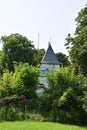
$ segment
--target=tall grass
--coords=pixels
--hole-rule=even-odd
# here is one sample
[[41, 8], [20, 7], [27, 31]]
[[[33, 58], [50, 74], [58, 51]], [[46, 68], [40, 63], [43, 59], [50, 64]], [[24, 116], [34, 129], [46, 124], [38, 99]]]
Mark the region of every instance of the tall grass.
[[23, 121], [19, 122], [18, 121], [16, 122], [1, 122], [0, 125], [0, 130], [42, 130], [40, 129], [45, 130], [87, 130], [87, 127], [76, 126], [72, 125], [68, 125], [57, 123], [42, 122], [31, 122], [27, 121], [21, 122]]

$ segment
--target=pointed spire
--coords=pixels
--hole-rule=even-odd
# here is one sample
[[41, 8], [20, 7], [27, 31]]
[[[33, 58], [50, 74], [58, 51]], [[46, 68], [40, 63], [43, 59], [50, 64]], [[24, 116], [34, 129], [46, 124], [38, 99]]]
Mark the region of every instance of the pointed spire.
[[57, 59], [55, 54], [51, 46], [50, 41], [48, 47], [48, 48], [44, 56], [43, 57], [42, 61], [41, 62], [41, 63], [46, 64], [54, 64], [55, 65], [62, 64], [61, 61], [60, 63], [58, 59]]

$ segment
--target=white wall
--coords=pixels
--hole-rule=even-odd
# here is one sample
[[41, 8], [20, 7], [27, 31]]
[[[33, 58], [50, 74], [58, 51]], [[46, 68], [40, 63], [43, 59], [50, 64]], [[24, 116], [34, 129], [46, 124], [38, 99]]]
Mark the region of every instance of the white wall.
[[52, 68], [56, 70], [56, 69], [60, 67], [60, 65], [56, 65], [48, 64], [43, 64], [40, 66], [40, 70], [48, 70], [46, 69], [50, 70]]
[[40, 83], [44, 84], [47, 88], [48, 86], [46, 77], [46, 73], [48, 73], [52, 67], [55, 71], [56, 70], [61, 66], [59, 65], [54, 65], [50, 64], [52, 65], [48, 64], [42, 64], [40, 67], [40, 71], [42, 72], [43, 70], [43, 73], [40, 73], [43, 75], [39, 77]]

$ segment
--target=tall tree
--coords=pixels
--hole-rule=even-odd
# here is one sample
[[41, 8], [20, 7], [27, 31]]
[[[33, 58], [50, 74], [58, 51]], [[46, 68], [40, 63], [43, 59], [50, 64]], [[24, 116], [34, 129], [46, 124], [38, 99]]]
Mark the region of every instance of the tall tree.
[[74, 35], [74, 37], [70, 36], [72, 35], [70, 34], [69, 33], [66, 39], [67, 43], [64, 45], [69, 49], [69, 53], [70, 57], [72, 63], [74, 63], [74, 65], [80, 68], [80, 72], [81, 72], [85, 75], [87, 76], [87, 5], [82, 9], [81, 10], [78, 14], [77, 18], [75, 19], [76, 23], [76, 27]]
[[70, 65], [69, 64], [68, 56], [67, 56], [61, 52], [57, 52], [59, 53], [56, 53], [56, 56], [58, 59], [63, 65], [64, 66]]
[[18, 62], [22, 62], [24, 63], [26, 62], [33, 65], [34, 63], [34, 59], [33, 61], [34, 57], [34, 46], [32, 45], [32, 41], [28, 40], [25, 36], [23, 36], [17, 33], [16, 34], [12, 34], [8, 36], [2, 36], [1, 39], [2, 45], [3, 43], [2, 53], [0, 57], [0, 61], [2, 68], [3, 69], [7, 67], [10, 71], [13, 71], [14, 69], [14, 61]]
[[35, 65], [41, 64], [40, 63], [41, 61], [45, 52], [45, 49], [36, 49], [34, 55], [34, 59]]

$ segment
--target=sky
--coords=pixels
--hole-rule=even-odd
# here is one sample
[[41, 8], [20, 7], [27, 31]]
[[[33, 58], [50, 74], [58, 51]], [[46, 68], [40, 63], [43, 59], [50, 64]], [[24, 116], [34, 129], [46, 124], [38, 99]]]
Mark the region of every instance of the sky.
[[[83, 8], [84, 8], [87, 3], [87, 0], [0, 0], [0, 37], [6, 35], [8, 36], [9, 35], [13, 33], [18, 33], [22, 35], [27, 37], [29, 40], [34, 41], [33, 43], [36, 48], [38, 47], [38, 31], [39, 33], [39, 47], [40, 49], [43, 48], [46, 50], [48, 46], [48, 42], [51, 41], [51, 44], [53, 49], [55, 53], [60, 52], [67, 54], [67, 51], [64, 45], [66, 43], [65, 39], [69, 33], [73, 34], [76, 26], [75, 19], [77, 16], [79, 11]], [[0, 47], [1, 49], [1, 45], [0, 43]]]

